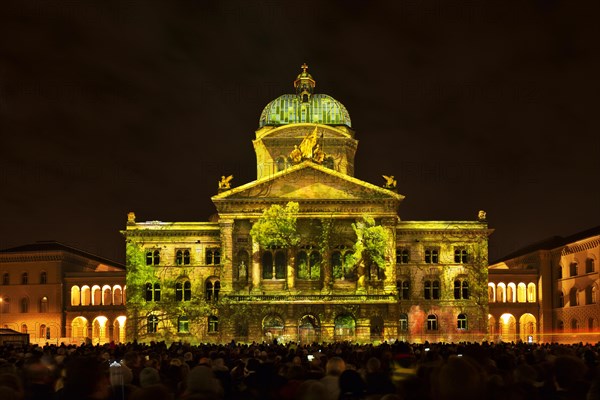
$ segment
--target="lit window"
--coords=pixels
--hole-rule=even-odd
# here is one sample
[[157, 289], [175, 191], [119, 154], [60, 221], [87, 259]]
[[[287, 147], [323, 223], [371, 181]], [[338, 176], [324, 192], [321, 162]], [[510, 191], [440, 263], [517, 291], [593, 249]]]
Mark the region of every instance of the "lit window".
[[181, 333], [189, 333], [189, 318], [186, 316], [182, 316], [178, 318], [178, 332]]
[[437, 317], [434, 315], [428, 315], [427, 320], [427, 330], [431, 331], [435, 331], [438, 330], [438, 324]]
[[156, 333], [157, 331], [158, 321], [158, 317], [155, 315], [149, 315], [147, 319], [147, 332], [150, 333]]
[[44, 297], [41, 298], [40, 303], [40, 311], [41, 313], [45, 313], [48, 312], [48, 298], [44, 296]]
[[457, 328], [460, 330], [467, 330], [467, 318], [465, 314], [459, 314], [457, 318]]
[[426, 249], [425, 252], [425, 263], [436, 264], [439, 262], [439, 251], [436, 249]]
[[218, 317], [214, 316], [209, 316], [208, 319], [208, 332], [211, 333], [217, 333], [218, 331], [218, 326], [219, 322]]
[[399, 324], [399, 330], [403, 332], [407, 332], [408, 330], [408, 318], [407, 314], [402, 314], [400, 315]]

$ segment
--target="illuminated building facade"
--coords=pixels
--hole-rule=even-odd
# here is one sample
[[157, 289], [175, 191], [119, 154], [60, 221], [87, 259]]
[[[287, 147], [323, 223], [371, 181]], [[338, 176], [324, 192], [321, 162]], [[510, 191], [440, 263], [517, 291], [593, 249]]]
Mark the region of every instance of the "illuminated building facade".
[[88, 340], [94, 343], [119, 342], [125, 340], [125, 266], [56, 242], [38, 242], [33, 244], [7, 249], [0, 251], [0, 326], [30, 335], [30, 341], [37, 344], [66, 342], [78, 344]]
[[600, 226], [565, 238], [557, 237], [526, 247], [490, 265], [488, 290], [489, 306], [489, 331], [492, 338], [505, 341], [526, 340], [549, 342], [597, 342], [600, 338], [598, 323], [600, 316], [600, 307], [598, 301], [599, 280], [598, 267], [598, 260], [600, 256]]
[[[148, 340], [165, 339], [207, 342], [282, 340], [317, 341], [350, 340], [364, 342], [397, 339], [416, 341], [432, 340], [437, 341], [481, 340], [486, 336], [488, 311], [487, 282], [488, 227], [483, 212], [473, 221], [402, 221], [397, 213], [404, 196], [397, 193], [394, 176], [385, 176], [383, 185], [376, 185], [354, 178], [354, 159], [358, 144], [347, 109], [331, 96], [314, 93], [316, 83], [305, 66], [294, 82], [295, 93], [279, 96], [263, 109], [253, 143], [257, 160], [257, 180], [235, 187], [231, 185], [232, 177], [223, 177], [213, 201], [218, 213], [208, 222], [137, 222], [135, 214], [130, 213], [124, 235], [127, 241], [128, 339]], [[300, 240], [292, 246], [261, 246], [250, 231], [268, 208], [274, 205], [284, 206], [297, 202], [297, 230]], [[365, 217], [372, 218], [384, 234], [384, 262], [358, 264], [351, 256], [358, 239], [353, 225]]]

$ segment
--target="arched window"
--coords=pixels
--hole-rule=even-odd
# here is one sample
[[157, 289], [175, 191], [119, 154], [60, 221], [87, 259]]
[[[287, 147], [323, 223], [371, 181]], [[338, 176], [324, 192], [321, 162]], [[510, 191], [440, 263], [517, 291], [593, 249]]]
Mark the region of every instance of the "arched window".
[[113, 304], [118, 305], [122, 305], [123, 303], [123, 299], [122, 290], [120, 286], [114, 286], [113, 289]]
[[91, 303], [91, 292], [90, 287], [86, 285], [81, 288], [81, 305], [84, 306], [89, 306]]
[[273, 266], [273, 256], [271, 252], [269, 251], [265, 251], [262, 256], [262, 278], [265, 279], [273, 279], [274, 275]]
[[408, 315], [404, 313], [400, 315], [399, 322], [399, 330], [402, 332], [407, 332], [409, 328], [408, 321]]
[[527, 301], [530, 302], [536, 302], [536, 287], [535, 283], [529, 283], [527, 286]]
[[557, 330], [559, 331], [563, 331], [564, 329], [564, 324], [562, 320], [558, 320], [557, 323]]
[[178, 249], [180, 250], [176, 250], [176, 255], [175, 259], [176, 261], [176, 265], [189, 265], [190, 263], [190, 251], [187, 249]]
[[208, 333], [217, 333], [218, 331], [219, 325], [219, 321], [218, 317], [212, 315], [208, 317]]
[[107, 285], [103, 287], [102, 292], [103, 296], [102, 297], [102, 304], [105, 305], [111, 305], [112, 301], [112, 291], [111, 287]]
[[594, 304], [596, 303], [597, 291], [595, 286], [594, 285], [590, 285], [586, 287], [585, 292], [586, 303], [587, 305]]
[[586, 261], [586, 273], [591, 273], [595, 272], [595, 263], [594, 259], [590, 258], [587, 258]]
[[78, 286], [72, 286], [71, 291], [71, 305], [74, 306], [79, 306], [81, 303], [81, 297], [80, 290]]
[[298, 253], [297, 257], [296, 268], [297, 278], [304, 280], [316, 280], [320, 279], [321, 263], [321, 256], [319, 252], [313, 251], [309, 254], [303, 250]]
[[515, 302], [516, 300], [516, 285], [512, 282], [511, 282], [507, 285], [506, 292], [507, 302]]
[[437, 331], [438, 329], [438, 325], [437, 316], [430, 314], [427, 318], [427, 330], [432, 331]]
[[[3, 314], [7, 314], [10, 313], [10, 298], [6, 297], [4, 298], [0, 298], [1, 313]], [[1, 329], [1, 325], [0, 327]]]
[[95, 284], [92, 288], [92, 305], [101, 305], [102, 297], [102, 295], [100, 286], [96, 285]]
[[460, 330], [467, 330], [467, 317], [466, 315], [461, 313], [461, 314], [458, 315], [457, 320], [457, 328]]
[[432, 280], [434, 281], [426, 280], [424, 286], [424, 298], [428, 300], [433, 299], [439, 299], [440, 297], [440, 282], [437, 280]]
[[191, 299], [191, 283], [190, 281], [186, 281], [185, 280], [183, 289], [184, 293], [184, 301], [190, 301]]
[[399, 264], [405, 264], [409, 263], [410, 259], [410, 254], [408, 249], [404, 248], [398, 248], [396, 251], [396, 263]]
[[29, 309], [29, 300], [25, 297], [21, 299], [20, 305], [21, 307], [20, 312], [23, 313], [28, 313]]
[[210, 249], [206, 249], [205, 256], [205, 264], [208, 265], [219, 265], [221, 260], [220, 259], [220, 249], [216, 248], [208, 248]]
[[157, 331], [158, 321], [158, 317], [155, 315], [149, 315], [147, 318], [147, 331], [149, 334], [152, 333], [156, 333]]
[[454, 298], [457, 299], [468, 299], [469, 297], [469, 286], [467, 281], [465, 280], [458, 279], [454, 281]]
[[285, 252], [280, 250], [276, 252], [275, 257], [275, 267], [276, 279], [285, 279], [287, 274], [287, 258]]
[[191, 299], [191, 283], [189, 280], [185, 280], [176, 283], [176, 301], [190, 301]]
[[410, 281], [408, 280], [403, 280], [401, 281], [397, 281], [397, 288], [399, 299], [404, 300], [409, 300], [410, 298]]
[[47, 313], [48, 311], [48, 298], [45, 296], [40, 299], [40, 313]]
[[571, 330], [572, 332], [576, 332], [579, 331], [579, 323], [577, 319], [572, 319], [571, 324]]
[[352, 252], [347, 250], [344, 254], [340, 251], [334, 251], [331, 255], [331, 263], [333, 271], [333, 276], [335, 280], [352, 280], [354, 276], [352, 268]]
[[29, 273], [26, 272], [22, 273], [21, 280], [21, 284], [26, 285], [28, 284], [28, 274]]
[[44, 271], [43, 270], [40, 274], [40, 284], [46, 284], [47, 282], [47, 273]]
[[189, 318], [186, 316], [180, 316], [178, 319], [178, 333], [189, 333]]
[[564, 299], [564, 295], [562, 291], [558, 291], [558, 306], [559, 308], [563, 308], [565, 305]]
[[571, 307], [578, 306], [579, 304], [578, 291], [576, 288], [572, 288], [569, 293], [569, 306]]
[[570, 277], [573, 277], [578, 275], [578, 266], [577, 262], [572, 262], [570, 265]]
[[437, 264], [439, 261], [439, 251], [436, 249], [426, 249], [425, 252], [425, 263]]
[[9, 285], [10, 283], [10, 277], [9, 273], [4, 273], [3, 275], [2, 284], [5, 285]]
[[153, 287], [152, 283], [146, 283], [145, 288], [145, 298], [146, 302], [154, 301], [153, 300]]
[[495, 291], [495, 287], [494, 283], [490, 282], [489, 284], [488, 282], [488, 300], [491, 304], [492, 303], [496, 301]]
[[28, 333], [28, 328], [26, 324], [22, 324], [21, 327], [21, 333], [26, 333], [24, 334]]
[[153, 299], [156, 303], [157, 302], [161, 300], [161, 288], [160, 283], [156, 282], [158, 283], [154, 283], [153, 288]]
[[160, 263], [160, 251], [157, 249], [146, 250], [146, 265], [159, 265]]
[[45, 324], [41, 324], [39, 330], [39, 338], [46, 338], [46, 326]]
[[468, 253], [466, 249], [456, 249], [454, 253], [454, 262], [457, 263], [463, 263], [463, 264], [468, 262]]
[[527, 289], [525, 283], [521, 282], [517, 285], [517, 302], [522, 303], [526, 302], [527, 298]]
[[218, 280], [214, 280], [214, 278], [210, 278], [212, 279], [206, 281], [205, 286], [206, 300], [210, 302], [217, 302], [218, 300], [220, 289], [220, 281]]

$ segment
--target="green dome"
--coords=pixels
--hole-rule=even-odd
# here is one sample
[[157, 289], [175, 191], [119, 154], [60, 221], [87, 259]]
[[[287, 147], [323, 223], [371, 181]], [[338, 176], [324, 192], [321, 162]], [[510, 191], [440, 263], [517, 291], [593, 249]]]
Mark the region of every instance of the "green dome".
[[329, 95], [321, 94], [314, 94], [304, 101], [296, 94], [285, 94], [268, 103], [262, 112], [259, 122], [259, 127], [268, 126], [275, 126], [298, 123], [316, 123], [328, 125], [344, 125], [351, 128], [351, 122], [349, 114], [344, 105]]

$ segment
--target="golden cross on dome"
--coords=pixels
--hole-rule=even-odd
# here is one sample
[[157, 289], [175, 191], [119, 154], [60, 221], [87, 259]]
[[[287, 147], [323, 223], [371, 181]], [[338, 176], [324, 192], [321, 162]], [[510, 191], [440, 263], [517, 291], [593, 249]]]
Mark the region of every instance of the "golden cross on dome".
[[304, 64], [300, 67], [303, 69], [303, 73], [306, 73], [307, 68], [308, 70], [308, 65], [306, 63], [302, 63]]

